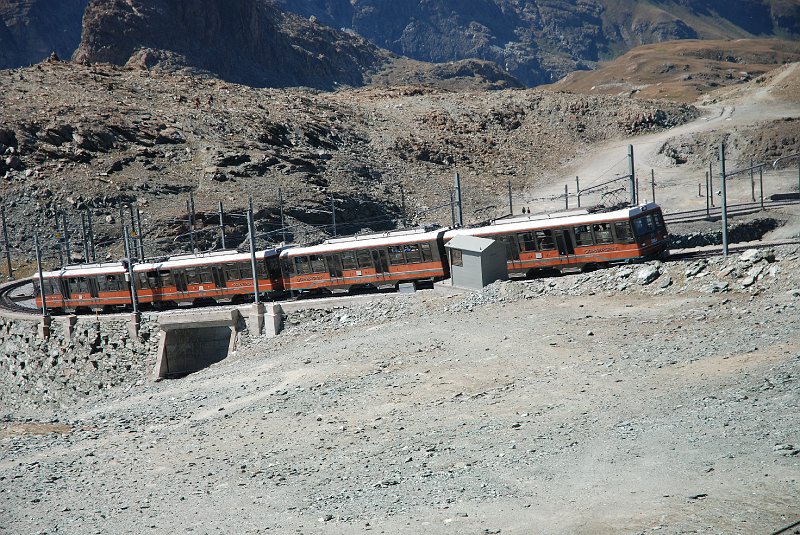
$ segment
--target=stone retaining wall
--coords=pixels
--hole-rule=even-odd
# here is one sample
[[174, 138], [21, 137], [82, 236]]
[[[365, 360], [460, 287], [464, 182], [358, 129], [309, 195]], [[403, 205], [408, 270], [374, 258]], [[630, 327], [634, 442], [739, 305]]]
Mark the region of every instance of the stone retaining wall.
[[142, 315], [140, 337], [132, 338], [129, 334], [129, 318], [99, 321], [92, 317], [78, 317], [70, 336], [67, 317], [53, 317], [50, 336], [48, 340], [40, 339], [38, 317], [27, 319], [0, 317], [0, 412], [11, 411], [27, 403], [63, 405], [95, 392], [124, 384], [133, 384], [146, 380], [154, 365], [158, 340], [158, 324], [155, 316]]

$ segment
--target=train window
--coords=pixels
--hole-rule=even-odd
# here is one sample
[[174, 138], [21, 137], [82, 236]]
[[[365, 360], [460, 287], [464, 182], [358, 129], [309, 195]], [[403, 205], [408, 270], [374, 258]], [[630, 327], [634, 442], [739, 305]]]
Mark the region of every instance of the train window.
[[147, 272], [147, 276], [148, 282], [150, 288], [155, 289], [160, 287], [160, 281], [159, 276], [157, 271], [153, 270]]
[[633, 243], [633, 236], [630, 223], [627, 221], [618, 221], [614, 223], [614, 231], [616, 235], [616, 243]]
[[295, 272], [302, 275], [311, 273], [311, 265], [309, 261], [307, 256], [299, 256], [295, 258]]
[[555, 247], [551, 230], [547, 229], [541, 230], [536, 230], [535, 235], [537, 242], [539, 250], [554, 250]]
[[401, 265], [405, 263], [404, 255], [402, 246], [391, 246], [388, 248], [390, 263], [393, 265]]
[[527, 232], [518, 234], [518, 241], [521, 252], [528, 252], [535, 251], [536, 249], [535, 239], [533, 233]]
[[576, 243], [579, 246], [590, 246], [594, 244], [592, 234], [592, 230], [590, 225], [579, 225], [574, 227], [574, 231]]
[[[252, 266], [250, 262], [238, 262], [238, 266], [240, 273], [241, 280], [252, 280]], [[258, 262], [257, 265], [258, 267]]]
[[342, 268], [346, 270], [354, 270], [358, 268], [356, 256], [354, 251], [343, 251], [341, 255]]
[[241, 279], [240, 271], [238, 265], [234, 263], [225, 263], [225, 272], [226, 280], [231, 281], [237, 281]]
[[200, 282], [197, 272], [196, 268], [190, 267], [185, 270], [187, 280], [187, 284], [199, 284]]
[[170, 287], [174, 286], [173, 278], [171, 272], [168, 270], [160, 270], [159, 273], [162, 284], [165, 287]]
[[593, 225], [593, 229], [595, 241], [595, 243], [599, 245], [604, 244], [610, 244], [614, 242], [614, 240], [610, 224], [608, 223], [598, 223]]
[[314, 255], [310, 255], [309, 260], [310, 258], [310, 262], [311, 268], [313, 273], [323, 273], [327, 272], [324, 261], [322, 256]]
[[662, 233], [666, 231], [666, 228], [662, 213], [660, 211], [654, 213], [654, 216], [656, 228], [658, 232]]
[[205, 284], [211, 284], [212, 282], [211, 270], [210, 266], [198, 266], [198, 274], [200, 279], [200, 283]]
[[434, 257], [429, 243], [420, 243], [420, 250], [422, 257], [423, 262], [428, 262], [433, 261]]
[[636, 218], [632, 220], [635, 234], [638, 237], [644, 236], [650, 233], [654, 230], [654, 223], [651, 215], [647, 214]]
[[414, 244], [408, 244], [404, 246], [405, 250], [406, 261], [409, 263], [421, 263], [421, 254], [418, 245]]
[[463, 255], [462, 250], [450, 248], [451, 256], [451, 265], [460, 267], [463, 266]]
[[360, 269], [369, 268], [373, 267], [372, 260], [371, 261], [370, 251], [367, 249], [361, 249], [357, 251], [357, 255], [358, 265]]

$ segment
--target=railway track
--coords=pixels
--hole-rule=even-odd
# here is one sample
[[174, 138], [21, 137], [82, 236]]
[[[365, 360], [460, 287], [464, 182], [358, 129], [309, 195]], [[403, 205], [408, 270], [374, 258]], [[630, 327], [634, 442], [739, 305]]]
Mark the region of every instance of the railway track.
[[[663, 214], [666, 223], [683, 223], [715, 219], [721, 218], [721, 207], [717, 206], [709, 209], [708, 212], [704, 209], [692, 210], [668, 213]], [[760, 202], [733, 204], [728, 206], [728, 216], [738, 216], [761, 212], [762, 208]], [[800, 204], [800, 199], [782, 199], [780, 200], [774, 200], [764, 201], [764, 210], [786, 206]]]
[[33, 287], [30, 279], [22, 279], [4, 284], [0, 289], [0, 308], [10, 311], [31, 314], [37, 314], [38, 310], [33, 301]]

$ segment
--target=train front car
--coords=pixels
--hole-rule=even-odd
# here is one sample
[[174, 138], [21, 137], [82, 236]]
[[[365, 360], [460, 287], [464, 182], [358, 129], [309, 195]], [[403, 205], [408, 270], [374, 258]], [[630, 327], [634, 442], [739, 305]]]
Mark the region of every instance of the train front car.
[[[126, 278], [126, 268], [121, 262], [112, 263], [70, 266], [57, 271], [43, 272], [44, 292], [47, 308], [55, 312], [70, 312], [82, 310], [104, 310], [114, 306], [130, 305], [130, 293]], [[39, 280], [35, 277], [33, 281], [37, 307], [42, 307], [42, 292], [39, 286]]]
[[395, 287], [404, 282], [416, 283], [439, 280], [447, 277], [449, 272], [442, 244], [443, 230], [432, 230], [425, 228], [328, 240], [319, 245], [291, 248], [281, 254], [282, 273], [287, 290], [303, 292], [315, 291], [334, 292], [346, 292], [353, 288], [366, 287], [384, 288]]
[[445, 234], [444, 240], [448, 241], [457, 235], [463, 234], [495, 239], [506, 244], [509, 273], [529, 275], [551, 272], [571, 273], [614, 264], [643, 261], [655, 258], [664, 258], [668, 253], [668, 237], [661, 210], [654, 202], [646, 205], [602, 213], [589, 213], [585, 211], [550, 215], [537, 215], [497, 221], [489, 226], [451, 230]]
[[[254, 293], [253, 272], [250, 254], [233, 251], [224, 251], [198, 255], [190, 255], [171, 257], [165, 261], [134, 265], [134, 275], [138, 296], [142, 303], [187, 305], [205, 301], [213, 301], [219, 303], [228, 303], [246, 299]], [[268, 298], [278, 295], [285, 291], [280, 272], [279, 256], [283, 248], [256, 251], [256, 276], [258, 280], [258, 293]]]

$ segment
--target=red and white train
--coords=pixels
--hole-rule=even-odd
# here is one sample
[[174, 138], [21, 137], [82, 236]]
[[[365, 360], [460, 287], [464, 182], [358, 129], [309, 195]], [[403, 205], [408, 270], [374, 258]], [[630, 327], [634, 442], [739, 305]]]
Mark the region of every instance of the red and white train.
[[[256, 252], [256, 275], [259, 293], [273, 299], [294, 292], [342, 292], [365, 287], [387, 288], [406, 282], [436, 281], [449, 277], [450, 267], [444, 245], [455, 236], [464, 234], [500, 240], [506, 244], [509, 274], [522, 275], [552, 272], [568, 273], [620, 263], [639, 262], [666, 256], [668, 252], [668, 236], [661, 210], [654, 202], [646, 205], [602, 213], [574, 213], [555, 216], [527, 216], [497, 221], [490, 225], [455, 229], [420, 229], [328, 240], [318, 245], [304, 246], [285, 246]], [[160, 262], [136, 264], [133, 269], [133, 281], [139, 303], [152, 306], [196, 303], [206, 301], [225, 303], [248, 298], [254, 291], [250, 253], [222, 252], [172, 257]], [[46, 306], [53, 311], [106, 310], [131, 305], [131, 281], [125, 263], [114, 263], [74, 266], [43, 274]], [[41, 293], [36, 279], [37, 305], [41, 306]]]

